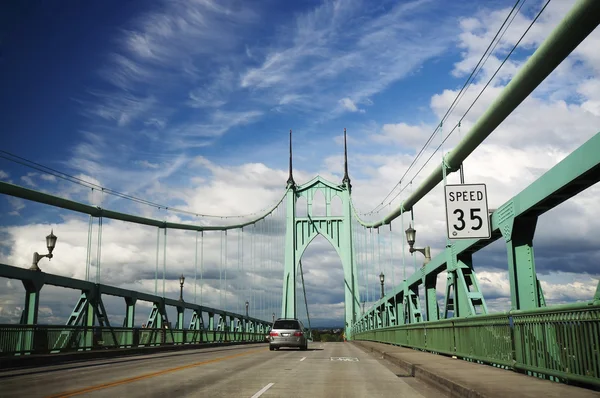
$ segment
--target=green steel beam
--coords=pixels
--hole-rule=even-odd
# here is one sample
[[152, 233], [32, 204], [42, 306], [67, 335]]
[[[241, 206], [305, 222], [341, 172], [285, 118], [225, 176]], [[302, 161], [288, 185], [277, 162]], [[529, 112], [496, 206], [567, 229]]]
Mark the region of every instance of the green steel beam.
[[46, 273], [42, 271], [34, 271], [24, 268], [16, 267], [0, 263], [0, 277], [11, 279], [21, 280], [25, 284], [36, 284], [40, 289], [44, 285], [50, 285], [84, 291], [88, 292], [97, 290], [99, 294], [103, 294], [130, 299], [140, 300], [154, 303], [164, 301], [164, 305], [175, 307], [182, 307], [186, 309], [195, 310], [217, 314], [221, 316], [232, 316], [238, 318], [242, 318], [265, 324], [270, 322], [251, 317], [209, 307], [188, 302], [182, 302], [176, 299], [164, 298], [160, 296], [124, 289], [112, 286], [94, 283], [58, 275]]
[[[519, 193], [499, 207], [491, 216], [492, 234], [491, 239], [483, 239], [461, 240], [453, 242], [451, 249], [453, 254], [457, 256], [471, 254], [492, 243], [502, 237], [501, 229], [505, 229], [510, 222], [521, 217], [537, 217], [557, 206], [600, 181], [600, 132], [595, 135]], [[448, 252], [444, 251], [435, 257], [420, 270], [412, 275], [394, 291], [389, 292], [381, 301], [389, 300], [395, 295], [417, 288], [422, 282], [424, 277], [438, 274], [448, 268]], [[456, 289], [452, 292], [454, 297], [454, 306], [457, 307], [457, 293]], [[540, 292], [539, 302], [543, 302], [543, 297]], [[458, 280], [454, 280], [452, 284], [456, 287]], [[406, 310], [412, 310], [407, 304]]]
[[[446, 173], [456, 172], [462, 163], [535, 89], [600, 23], [600, 1], [594, 0], [579, 0], [523, 66], [488, 109], [479, 119], [461, 142], [447, 155], [446, 160], [448, 166]], [[411, 210], [413, 206], [443, 180], [443, 166], [441, 163], [405, 201], [381, 220], [373, 223], [361, 223], [365, 226], [374, 228], [389, 223], [403, 213]]]
[[105, 209], [95, 206], [91, 206], [67, 199], [4, 182], [0, 180], [0, 193], [28, 200], [90, 215], [94, 217], [101, 217], [144, 225], [180, 230], [205, 231], [221, 231], [241, 228], [255, 223], [267, 217], [275, 209], [279, 206], [285, 196], [274, 206], [259, 217], [245, 223], [225, 226], [206, 226], [178, 223], [169, 222], [137, 216]]
[[[548, 211], [600, 181], [600, 133], [598, 133], [518, 194], [498, 208], [491, 217], [492, 225], [492, 238], [486, 239], [459, 240], [453, 243], [455, 253], [460, 254], [464, 252], [475, 252], [492, 243], [501, 236], [500, 230], [507, 221], [504, 209], [509, 209], [513, 217], [532, 216], [538, 216]], [[425, 274], [444, 272], [447, 261], [446, 253], [442, 252], [431, 260], [425, 267]], [[420, 284], [422, 278], [421, 271], [407, 278], [407, 284], [411, 286]]]

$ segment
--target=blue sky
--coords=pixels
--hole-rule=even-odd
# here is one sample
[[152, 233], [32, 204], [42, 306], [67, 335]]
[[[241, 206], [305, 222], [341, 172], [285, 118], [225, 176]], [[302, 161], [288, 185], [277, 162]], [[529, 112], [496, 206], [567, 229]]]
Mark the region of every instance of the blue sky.
[[[0, 149], [33, 160], [90, 182], [170, 206], [207, 214], [247, 214], [268, 207], [281, 197], [287, 176], [287, 142], [289, 128], [294, 130], [294, 170], [297, 182], [306, 182], [318, 173], [337, 183], [343, 174], [341, 133], [347, 128], [354, 202], [363, 213], [375, 207], [393, 187], [431, 133], [515, 2], [511, 1], [391, 1], [331, 0], [297, 1], [111, 1], [11, 2], [2, 16], [0, 74], [5, 77], [0, 99], [3, 140]], [[468, 178], [488, 184], [491, 206], [496, 208], [597, 132], [600, 119], [598, 32], [594, 32], [472, 156], [465, 166]], [[585, 221], [581, 232], [588, 260], [558, 261], [555, 251], [558, 234], [540, 227], [541, 271], [555, 274], [546, 280], [556, 292], [573, 291], [573, 282], [595, 287], [592, 260], [600, 257], [592, 231], [600, 231], [585, 196], [552, 212], [544, 222], [553, 225], [561, 212], [570, 211], [566, 222]], [[49, 221], [66, 236], [87, 230], [87, 221], [72, 214], [10, 198], [0, 198], [0, 222], [11, 243], [2, 249], [3, 262], [26, 265], [36, 239]], [[571, 7], [572, 1], [552, 1], [463, 123], [463, 131], [456, 133], [443, 150], [450, 150]], [[0, 158], [0, 179], [73, 199], [143, 215], [186, 219], [181, 214], [165, 213], [120, 199], [90, 195], [90, 191]], [[455, 124], [544, 2], [528, 0], [448, 122]], [[442, 195], [437, 191], [417, 209], [419, 236], [428, 237], [435, 251], [444, 246]], [[329, 292], [328, 284], [308, 278], [323, 315], [340, 310], [341, 284]], [[308, 259], [327, 258], [332, 265], [331, 280], [340, 275], [339, 261], [325, 242], [317, 242], [307, 253], [306, 269], [315, 275], [317, 264]], [[484, 263], [490, 290], [500, 299], [507, 297], [502, 260]], [[81, 275], [74, 260], [50, 269], [71, 276]], [[441, 155], [413, 180], [416, 186]], [[81, 242], [74, 238], [69, 247], [82, 251]], [[411, 189], [411, 184], [392, 204], [397, 204]], [[144, 245], [142, 235], [133, 245]], [[495, 245], [490, 254], [503, 250]]]
[[[458, 28], [449, 15], [461, 16], [466, 7], [460, 3], [440, 14], [440, 2], [395, 4], [388, 1], [373, 9], [359, 2], [329, 3], [309, 2], [225, 2], [213, 7], [210, 2], [106, 2], [73, 2], [28, 4], [14, 1], [6, 19], [16, 22], [4, 28], [6, 39], [1, 73], [11, 77], [2, 97], [6, 130], [11, 133], [5, 149], [63, 170], [70, 166], [87, 166], [76, 162], [98, 140], [112, 150], [98, 145], [93, 153], [112, 165], [137, 169], [145, 167], [137, 162], [167, 167], [179, 158], [200, 155], [233, 163], [256, 160], [255, 153], [269, 166], [278, 165], [284, 157], [288, 129], [294, 128], [298, 155], [307, 157], [306, 164], [316, 164], [324, 154], [313, 149], [331, 141], [345, 126], [356, 135], [358, 126], [401, 121], [414, 123], [433, 120], [424, 104], [438, 88], [457, 85], [462, 81], [444, 72], [444, 65], [457, 61], [459, 54], [451, 46]], [[402, 41], [404, 46], [385, 48], [387, 39]]]

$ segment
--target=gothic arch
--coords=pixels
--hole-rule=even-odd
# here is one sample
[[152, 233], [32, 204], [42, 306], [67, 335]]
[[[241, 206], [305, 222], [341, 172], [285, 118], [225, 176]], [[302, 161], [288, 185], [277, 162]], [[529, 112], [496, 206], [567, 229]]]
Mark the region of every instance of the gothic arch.
[[[297, 312], [296, 297], [296, 271], [300, 260], [306, 249], [317, 235], [322, 235], [334, 248], [340, 257], [344, 273], [345, 305], [345, 320], [348, 326], [355, 322], [360, 306], [356, 264], [353, 257], [352, 242], [351, 210], [349, 182], [338, 186], [318, 176], [305, 184], [297, 186], [292, 185], [288, 191], [287, 198], [286, 244], [284, 278], [283, 287], [282, 317], [296, 317]], [[315, 195], [320, 190], [325, 198], [325, 215], [316, 215], [312, 206]], [[296, 215], [296, 204], [299, 198], [307, 198], [307, 213], [304, 217]], [[334, 197], [342, 202], [341, 214], [333, 215], [331, 205]]]

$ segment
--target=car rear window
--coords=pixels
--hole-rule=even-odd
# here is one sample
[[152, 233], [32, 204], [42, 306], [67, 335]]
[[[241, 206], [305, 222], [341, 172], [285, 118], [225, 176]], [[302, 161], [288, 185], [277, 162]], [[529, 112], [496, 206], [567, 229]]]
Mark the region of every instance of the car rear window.
[[273, 329], [299, 329], [299, 325], [297, 321], [289, 320], [279, 320], [274, 323]]

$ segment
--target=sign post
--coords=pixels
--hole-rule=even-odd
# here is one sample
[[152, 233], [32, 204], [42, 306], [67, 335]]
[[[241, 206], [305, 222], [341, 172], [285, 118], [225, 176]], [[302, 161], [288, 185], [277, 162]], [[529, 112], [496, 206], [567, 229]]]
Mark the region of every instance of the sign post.
[[445, 195], [448, 239], [489, 239], [491, 235], [490, 220], [488, 212], [487, 193], [485, 184], [462, 184], [458, 185], [445, 185]]

